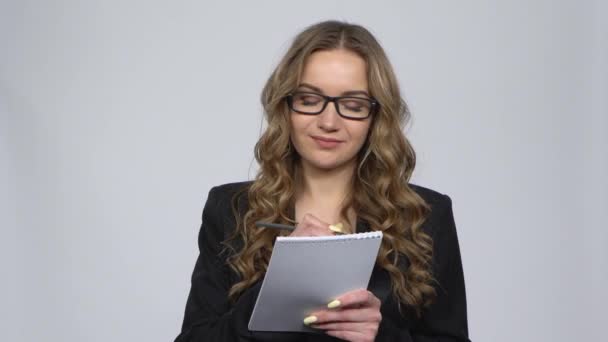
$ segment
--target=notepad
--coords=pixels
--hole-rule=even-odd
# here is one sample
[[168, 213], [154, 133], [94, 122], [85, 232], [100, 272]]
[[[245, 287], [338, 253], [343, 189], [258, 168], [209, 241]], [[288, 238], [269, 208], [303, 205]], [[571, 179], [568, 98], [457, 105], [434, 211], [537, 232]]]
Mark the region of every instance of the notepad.
[[379, 249], [382, 238], [382, 232], [367, 232], [363, 233], [316, 237], [277, 237], [265, 277], [256, 301], [248, 326], [250, 331], [314, 332], [318, 331], [303, 324], [303, 319], [311, 313], [324, 307], [336, 297], [349, 291], [361, 288], [367, 288]]

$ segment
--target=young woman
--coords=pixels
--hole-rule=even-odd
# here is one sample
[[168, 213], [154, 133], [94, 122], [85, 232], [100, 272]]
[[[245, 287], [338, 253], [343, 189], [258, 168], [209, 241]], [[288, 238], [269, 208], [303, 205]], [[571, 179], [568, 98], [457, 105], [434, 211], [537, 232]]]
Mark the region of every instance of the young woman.
[[[195, 265], [181, 333], [175, 341], [468, 341], [465, 288], [460, 254], [450, 197], [409, 182], [415, 163], [415, 152], [401, 130], [410, 116], [392, 68], [382, 48], [370, 32], [361, 26], [335, 21], [327, 21], [310, 26], [298, 35], [264, 87], [261, 98], [268, 125], [255, 147], [255, 156], [261, 168], [253, 182], [231, 183], [211, 188], [204, 208], [198, 241], [200, 254]], [[302, 318], [303, 322], [325, 334], [252, 332], [247, 326], [272, 250], [274, 240], [278, 235], [313, 236], [334, 234], [337, 225], [346, 233], [376, 230], [383, 232], [383, 239], [368, 288], [348, 292], [332, 301], [327, 307]], [[255, 227], [256, 220], [296, 225], [296, 230], [289, 232]]]

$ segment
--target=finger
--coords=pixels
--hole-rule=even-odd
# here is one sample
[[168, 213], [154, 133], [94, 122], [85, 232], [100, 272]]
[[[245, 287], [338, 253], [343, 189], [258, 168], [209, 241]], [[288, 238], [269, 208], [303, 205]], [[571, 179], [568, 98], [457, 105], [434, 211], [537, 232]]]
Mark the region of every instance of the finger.
[[328, 304], [328, 308], [336, 308], [369, 307], [381, 307], [381, 301], [371, 292], [367, 290], [363, 289], [358, 289], [346, 293], [340, 296]]
[[319, 228], [324, 231], [328, 231], [329, 229], [330, 224], [326, 222], [325, 222], [313, 215], [309, 213], [306, 213], [303, 218], [303, 222], [306, 222], [307, 224], [316, 228]]
[[336, 322], [380, 322], [382, 318], [379, 308], [365, 307], [367, 308], [358, 308], [334, 310], [325, 310], [314, 313], [310, 316], [315, 316], [316, 318], [315, 324], [320, 324]]
[[346, 331], [363, 331], [374, 330], [374, 327], [378, 327], [378, 323], [360, 322], [332, 322], [328, 323], [316, 324], [311, 325], [312, 328], [323, 330]]
[[297, 227], [310, 234], [317, 236], [332, 235], [333, 233], [329, 228], [330, 224], [326, 223], [315, 216], [307, 212], [304, 216], [301, 223]]
[[360, 332], [350, 331], [336, 331], [331, 330], [324, 332], [327, 334], [334, 337], [347, 341], [355, 342], [360, 341], [374, 341], [374, 337], [373, 336], [369, 336], [365, 334]]

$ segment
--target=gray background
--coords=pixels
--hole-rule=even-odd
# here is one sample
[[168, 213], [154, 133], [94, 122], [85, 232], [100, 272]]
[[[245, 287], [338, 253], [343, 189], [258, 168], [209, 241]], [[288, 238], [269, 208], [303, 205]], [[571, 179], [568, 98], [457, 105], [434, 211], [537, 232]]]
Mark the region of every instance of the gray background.
[[277, 1], [122, 1], [0, 1], [0, 184], [1, 268], [0, 341], [169, 341], [178, 334], [197, 250], [196, 241], [202, 208], [211, 185], [251, 178], [256, 170], [251, 151], [261, 129], [259, 93], [270, 72], [296, 33], [318, 19], [345, 19], [365, 25], [378, 37], [390, 56], [415, 119], [406, 131], [420, 157], [413, 181], [452, 196], [468, 290], [470, 337], [475, 341], [572, 341], [597, 340], [608, 322], [606, 315], [608, 276], [607, 227], [608, 189], [608, 100], [608, 7], [605, 1], [317, 1]]

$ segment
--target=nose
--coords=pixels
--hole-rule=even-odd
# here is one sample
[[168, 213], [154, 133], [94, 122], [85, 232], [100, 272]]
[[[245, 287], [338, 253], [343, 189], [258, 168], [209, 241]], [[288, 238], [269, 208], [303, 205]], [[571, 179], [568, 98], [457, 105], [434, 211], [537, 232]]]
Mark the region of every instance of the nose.
[[340, 121], [341, 119], [339, 115], [336, 110], [335, 103], [330, 102], [323, 111], [317, 117], [318, 127], [326, 131], [336, 131], [339, 127]]

